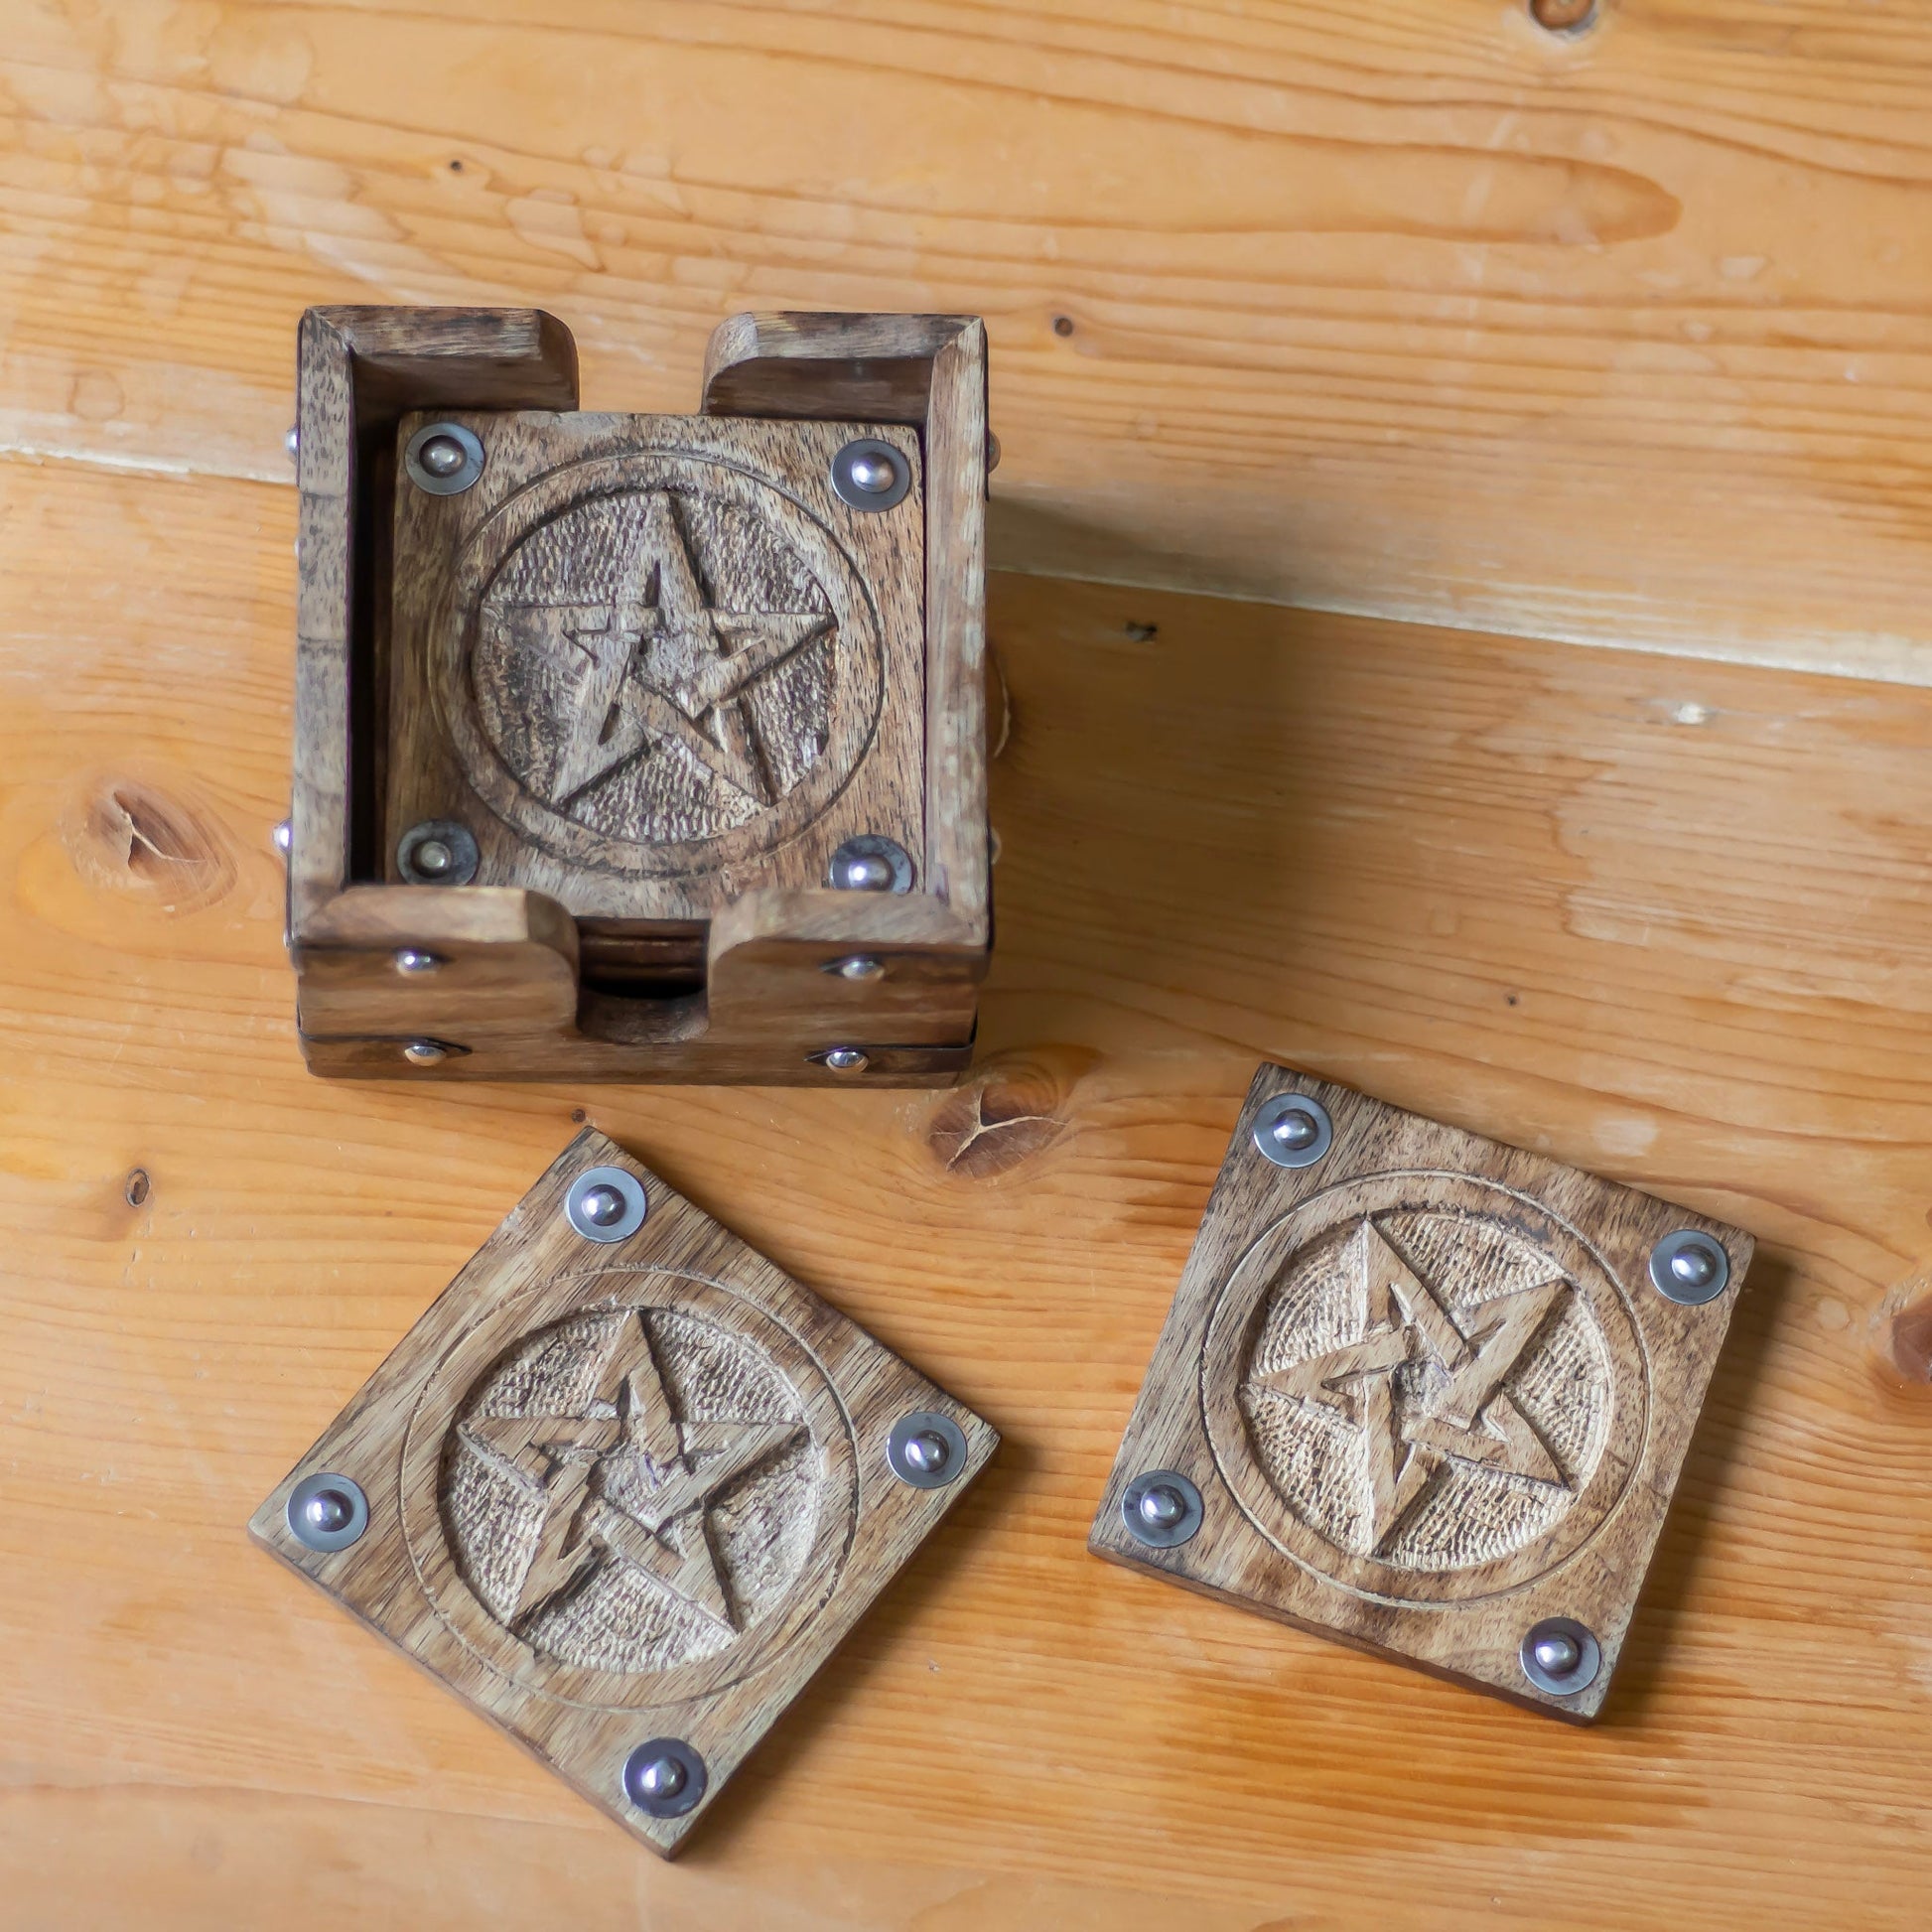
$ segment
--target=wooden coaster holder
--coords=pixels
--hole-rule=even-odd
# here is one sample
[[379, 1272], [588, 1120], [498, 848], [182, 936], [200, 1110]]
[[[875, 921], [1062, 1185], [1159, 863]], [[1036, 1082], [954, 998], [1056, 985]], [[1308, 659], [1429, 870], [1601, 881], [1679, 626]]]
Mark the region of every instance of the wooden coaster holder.
[[[968, 1062], [991, 932], [985, 782], [984, 511], [988, 451], [984, 326], [974, 317], [740, 315], [712, 335], [698, 418], [581, 416], [572, 337], [541, 311], [326, 307], [305, 314], [299, 334], [299, 629], [288, 927], [304, 1054], [319, 1075], [360, 1077], [942, 1085]], [[472, 435], [487, 452], [468, 501], [424, 485], [413, 438]], [[889, 515], [870, 516], [833, 473], [858, 442], [912, 470]], [[412, 883], [407, 839], [449, 821], [474, 840], [474, 883]], [[852, 840], [895, 849], [893, 890], [834, 890]], [[709, 706], [747, 640], [785, 675]]]

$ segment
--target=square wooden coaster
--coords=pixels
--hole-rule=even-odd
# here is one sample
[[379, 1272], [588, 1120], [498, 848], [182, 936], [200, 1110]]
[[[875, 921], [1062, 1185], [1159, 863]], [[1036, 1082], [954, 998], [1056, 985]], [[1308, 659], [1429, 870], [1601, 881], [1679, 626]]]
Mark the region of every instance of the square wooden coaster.
[[1264, 1063], [1253, 1082], [1090, 1534], [1090, 1550], [1297, 1625], [1580, 1722], [1598, 1714], [1754, 1247], [1746, 1233], [1538, 1156], [1418, 1117], [1342, 1087]]
[[[889, 840], [909, 867], [925, 847], [924, 499], [919, 437], [902, 425], [541, 411], [447, 411], [407, 414], [398, 429], [398, 469], [425, 432], [470, 436], [483, 460], [478, 482], [455, 494], [414, 486], [396, 491], [384, 856], [390, 883], [420, 882], [407, 862], [411, 828], [458, 825], [475, 841], [474, 884], [535, 889], [579, 918], [702, 922], [754, 887], [825, 887], [832, 857], [851, 839]], [[834, 485], [839, 455], [855, 445], [890, 453], [903, 477], [899, 493], [857, 509]]]
[[505, 1730], [654, 1850], [672, 1852], [736, 1768], [993, 1453], [995, 1431], [595, 1131], [586, 1129], [551, 1167], [256, 1513], [250, 1533]]

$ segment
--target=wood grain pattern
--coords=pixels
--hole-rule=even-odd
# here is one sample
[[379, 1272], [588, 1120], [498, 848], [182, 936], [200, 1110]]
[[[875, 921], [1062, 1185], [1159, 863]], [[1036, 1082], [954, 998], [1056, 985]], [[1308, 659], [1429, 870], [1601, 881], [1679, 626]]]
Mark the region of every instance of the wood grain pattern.
[[1179, 17], [1157, 1], [750, 7], [733, 0], [516, 0], [330, 10], [237, 0], [207, 12], [31, 9], [4, 50], [9, 238], [0, 256], [7, 356], [0, 439], [12, 451], [150, 471], [282, 480], [289, 328], [314, 301], [540, 303], [576, 330], [600, 407], [680, 412], [711, 327], [740, 309], [954, 310], [988, 317], [1003, 464], [990, 537], [997, 563], [1476, 627], [1931, 681], [1932, 259], [1920, 244], [1932, 191], [1932, 20], [1919, 0], [1604, 0], [1588, 34], [1542, 33], [1522, 0], [1393, 0], [1374, 9], [1208, 0]]
[[[1336, 1085], [1264, 1064], [1252, 1083], [1088, 1539], [1094, 1553], [1578, 1722], [1600, 1713], [1754, 1246], [1746, 1233], [1534, 1155], [1431, 1122]], [[1689, 1307], [1660, 1295], [1646, 1275], [1653, 1247], [1688, 1230], [1716, 1240], [1730, 1263], [1714, 1299]], [[1153, 1548], [1129, 1518], [1136, 1477], [1171, 1470], [1193, 1482], [1203, 1502], [1198, 1530], [1179, 1543]], [[1557, 1675], [1583, 1681], [1557, 1693], [1528, 1679], [1519, 1655], [1546, 1619], [1582, 1626], [1596, 1652]], [[1324, 1112], [1303, 1116], [1313, 1164], [1284, 1169], [1257, 1146], [1282, 1096], [1310, 1096]]]
[[[990, 1458], [999, 1438], [986, 1424], [678, 1195], [600, 1132], [584, 1129], [254, 1514], [249, 1533], [493, 1722], [655, 1852], [674, 1853], [748, 1754]], [[887, 1438], [901, 1417], [937, 1413], [955, 1427], [958, 1459], [945, 1483], [916, 1487], [888, 1472]], [[585, 1239], [565, 1215], [568, 1200], [616, 1171], [642, 1184], [641, 1224], [623, 1239]], [[310, 1477], [360, 1486], [367, 1526], [345, 1547], [314, 1549], [295, 1532]], [[626, 1799], [626, 1760], [659, 1738], [675, 1739], [686, 1807], [661, 1815]], [[344, 1522], [354, 1522], [351, 1488], [321, 1488]]]
[[[477, 881], [542, 892], [575, 915], [639, 922], [705, 921], [750, 890], [822, 887], [834, 851], [855, 834], [887, 836], [912, 855], [924, 855], [924, 510], [917, 439], [888, 425], [446, 412], [405, 417], [399, 440], [442, 420], [473, 430], [487, 450], [482, 480], [461, 494], [398, 491], [385, 877], [397, 882], [396, 841], [418, 821], [454, 819], [473, 828], [483, 855]], [[841, 447], [864, 436], [890, 440], [915, 478], [901, 502], [884, 512], [855, 512], [833, 493], [828, 471]]]
[[[19, 1664], [0, 1689], [0, 1919], [19, 1926], [463, 1932], [505, 1919], [624, 1932], [1243, 1932], [1387, 1927], [1505, 1932], [1918, 1927], [1932, 1831], [1927, 1168], [1932, 1132], [1932, 697], [1902, 689], [993, 574], [989, 617], [1012, 713], [991, 770], [1000, 925], [975, 1074], [945, 1094], [318, 1082], [302, 1070], [280, 938], [284, 876], [265, 834], [287, 804], [292, 489], [276, 483], [7, 463], [9, 568], [0, 575], [0, 1629]], [[1001, 1429], [1002, 1453], [740, 1772], [685, 1857], [662, 1866], [441, 1690], [253, 1548], [236, 1527], [371, 1373], [571, 1133], [578, 1111]], [[1565, 1726], [1092, 1560], [1084, 1538], [1257, 1060], [1269, 1056], [1660, 1194], [1752, 1231], [1760, 1244], [1600, 1723]]]

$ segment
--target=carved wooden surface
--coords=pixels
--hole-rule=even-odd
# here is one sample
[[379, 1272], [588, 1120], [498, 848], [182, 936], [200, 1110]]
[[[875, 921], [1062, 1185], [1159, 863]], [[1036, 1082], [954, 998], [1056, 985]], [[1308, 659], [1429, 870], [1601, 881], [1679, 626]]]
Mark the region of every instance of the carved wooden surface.
[[[654, 1851], [670, 1853], [701, 1820], [744, 1758], [979, 1471], [999, 1440], [985, 1423], [588, 1128], [543, 1173], [453, 1283], [252, 1516], [250, 1534], [494, 1722]], [[305, 1548], [291, 1514], [306, 1478], [355, 1482], [366, 1495], [366, 1530], [345, 1548]], [[887, 1438], [902, 1417], [940, 1414], [957, 1431], [951, 1479], [915, 1487], [888, 1470]], [[642, 1223], [622, 1241], [585, 1238], [565, 1216], [574, 1189], [618, 1172], [641, 1183]], [[691, 1751], [686, 1810], [652, 1815], [625, 1799], [628, 1757], [666, 1736]]]
[[[401, 440], [440, 420], [473, 430], [486, 450], [480, 482], [460, 494], [398, 489], [386, 863], [395, 882], [397, 840], [418, 822], [455, 820], [472, 828], [483, 854], [477, 883], [540, 890], [574, 913], [609, 919], [702, 920], [758, 886], [818, 887], [843, 840], [873, 834], [923, 857], [923, 513], [916, 437], [887, 425], [460, 413], [406, 417]], [[882, 511], [856, 511], [833, 493], [828, 469], [842, 446], [863, 436], [889, 440], [915, 476], [901, 501]]]
[[1358, 8], [1212, 0], [1179, 18], [1156, 0], [947, 8], [922, 0], [759, 9], [722, 0], [521, 0], [322, 10], [241, 0], [215, 9], [23, 8], [4, 49], [10, 240], [0, 259], [7, 355], [0, 438], [14, 452], [279, 482], [291, 323], [315, 300], [540, 302], [576, 330], [600, 408], [681, 412], [711, 325], [741, 307], [955, 310], [989, 317], [1004, 466], [994, 507], [994, 562], [1522, 632], [1932, 679], [1931, 258], [1919, 241], [1931, 220], [1932, 16], [1918, 0], [1599, 0], [1597, 26], [1574, 37], [1537, 29], [1523, 0], [1404, 0]]
[[[1932, 1837], [1930, 1264], [1932, 699], [1910, 690], [995, 576], [991, 622], [1007, 693], [992, 729], [1000, 944], [985, 996], [980, 1071], [954, 1093], [340, 1085], [304, 1073], [292, 1033], [279, 862], [265, 835], [287, 804], [293, 487], [12, 462], [0, 603], [0, 1043], [7, 1103], [0, 1121], [0, 1621], [16, 1664], [0, 1695], [0, 1923], [149, 1928], [557, 1925], [607, 1932], [1150, 1932], [1408, 1926], [1454, 1932], [1920, 1926]], [[1000, 1428], [1001, 1454], [747, 1763], [683, 1858], [664, 1867], [438, 1687], [250, 1546], [236, 1527], [382, 1361], [569, 1135], [576, 1110]], [[1257, 1060], [1265, 1055], [1678, 1200], [1760, 1241], [1601, 1722], [1577, 1730], [1093, 1560], [1084, 1540]], [[286, 315], [268, 342], [285, 392]]]
[[[1255, 1076], [1093, 1525], [1093, 1550], [1232, 1601], [1579, 1721], [1599, 1713], [1753, 1248], [1747, 1233], [1546, 1160], [1265, 1063]], [[1689, 1229], [1719, 1242], [1729, 1262], [1714, 1299], [1688, 1307], [1660, 1295], [1646, 1272], [1656, 1244]], [[1204, 1503], [1198, 1530], [1173, 1546], [1151, 1547], [1127, 1519], [1136, 1477], [1168, 1470], [1195, 1483]], [[1257, 1149], [1258, 1120], [1269, 1101], [1306, 1094], [1322, 1107], [1332, 1140], [1313, 1165], [1284, 1169]], [[1547, 1618], [1582, 1625], [1597, 1648], [1576, 1689], [1554, 1693], [1525, 1677], [1521, 1646]]]

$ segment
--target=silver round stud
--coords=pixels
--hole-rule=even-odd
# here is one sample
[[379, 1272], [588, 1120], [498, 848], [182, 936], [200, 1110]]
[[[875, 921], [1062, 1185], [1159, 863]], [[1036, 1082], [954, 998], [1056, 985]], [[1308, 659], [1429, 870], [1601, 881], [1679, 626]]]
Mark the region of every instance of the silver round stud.
[[1156, 1469], [1143, 1472], [1129, 1483], [1121, 1498], [1121, 1515], [1126, 1528], [1137, 1541], [1151, 1548], [1173, 1548], [1190, 1540], [1200, 1529], [1205, 1511], [1200, 1491], [1189, 1478], [1173, 1469]]
[[850, 507], [868, 512], [893, 508], [905, 498], [910, 486], [911, 471], [908, 459], [888, 442], [865, 437], [846, 444], [831, 461], [830, 478], [835, 493]]
[[626, 1757], [621, 1774], [622, 1789], [631, 1804], [653, 1817], [668, 1818], [686, 1815], [703, 1799], [709, 1779], [704, 1759], [686, 1740], [658, 1736], [636, 1746]]
[[1143, 1491], [1138, 1506], [1138, 1515], [1142, 1522], [1158, 1531], [1169, 1530], [1181, 1521], [1187, 1511], [1185, 1501], [1178, 1489], [1167, 1484], [1157, 1484]]
[[1707, 1255], [1694, 1248], [1684, 1247], [1671, 1256], [1668, 1266], [1670, 1275], [1680, 1285], [1694, 1289], [1708, 1286], [1715, 1278], [1718, 1272], [1717, 1264]]
[[407, 1040], [402, 1047], [402, 1055], [409, 1064], [421, 1067], [436, 1065], [450, 1057], [451, 1049], [442, 1042], [426, 1037]]
[[624, 1197], [613, 1186], [601, 1185], [583, 1191], [577, 1198], [577, 1205], [583, 1218], [601, 1229], [609, 1227], [621, 1218], [625, 1207]]
[[1524, 1674], [1535, 1687], [1552, 1696], [1573, 1696], [1590, 1687], [1602, 1667], [1599, 1642], [1589, 1628], [1571, 1618], [1557, 1617], [1540, 1620], [1525, 1633], [1519, 1647], [1519, 1661]]
[[285, 450], [291, 460], [295, 460], [299, 457], [300, 437], [299, 425], [291, 425], [285, 435]]
[[290, 852], [292, 845], [292, 820], [285, 819], [272, 827], [271, 840], [276, 850], [285, 856]]
[[634, 1789], [646, 1799], [673, 1799], [682, 1792], [689, 1780], [689, 1775], [681, 1760], [666, 1754], [660, 1754], [644, 1763], [631, 1781]]
[[1268, 1161], [1287, 1169], [1301, 1169], [1314, 1165], [1328, 1153], [1333, 1141], [1332, 1121], [1323, 1104], [1310, 1096], [1292, 1091], [1271, 1096], [1257, 1111], [1252, 1131], [1254, 1146]]
[[886, 1458], [895, 1476], [915, 1488], [932, 1489], [947, 1485], [963, 1474], [969, 1450], [963, 1431], [950, 1417], [932, 1412], [914, 1411], [899, 1417], [889, 1434]]
[[863, 1071], [870, 1065], [870, 1057], [862, 1048], [848, 1045], [839, 1045], [824, 1049], [810, 1057], [834, 1072], [846, 1073]]
[[326, 1553], [347, 1548], [359, 1539], [367, 1528], [369, 1513], [365, 1493], [350, 1477], [335, 1472], [319, 1472], [302, 1479], [290, 1493], [285, 1512], [290, 1533], [308, 1549]]
[[565, 1212], [570, 1225], [582, 1238], [608, 1244], [627, 1238], [643, 1225], [649, 1207], [643, 1184], [627, 1170], [607, 1166], [590, 1169], [571, 1184], [565, 1196]]
[[849, 838], [840, 845], [829, 864], [825, 881], [834, 890], [901, 894], [908, 892], [913, 882], [912, 861], [900, 845], [880, 835], [864, 834]]
[[405, 947], [397, 950], [393, 957], [394, 969], [406, 976], [422, 976], [435, 972], [444, 962], [441, 956], [427, 950]]
[[305, 1519], [312, 1528], [324, 1534], [331, 1534], [346, 1526], [352, 1515], [352, 1504], [340, 1490], [322, 1490], [310, 1498], [303, 1511]]
[[1582, 1659], [1582, 1648], [1576, 1639], [1566, 1632], [1547, 1632], [1532, 1645], [1532, 1658], [1545, 1673], [1559, 1677], [1566, 1677], [1575, 1672]]
[[1649, 1257], [1648, 1272], [1653, 1287], [1669, 1301], [1695, 1307], [1715, 1300], [1725, 1292], [1730, 1275], [1727, 1252], [1715, 1238], [1701, 1230], [1686, 1228], [1667, 1235], [1654, 1246]]
[[430, 494], [445, 495], [460, 493], [471, 487], [481, 477], [484, 459], [483, 447], [476, 434], [465, 426], [447, 421], [422, 426], [411, 438], [405, 450], [405, 469], [412, 483]]
[[851, 982], [864, 983], [876, 982], [884, 977], [887, 969], [885, 963], [877, 957], [865, 955], [855, 955], [827, 963], [825, 970]]
[[407, 884], [454, 886], [469, 884], [475, 877], [481, 860], [476, 839], [468, 828], [454, 821], [426, 820], [407, 829], [398, 841], [396, 853], [397, 869]]

